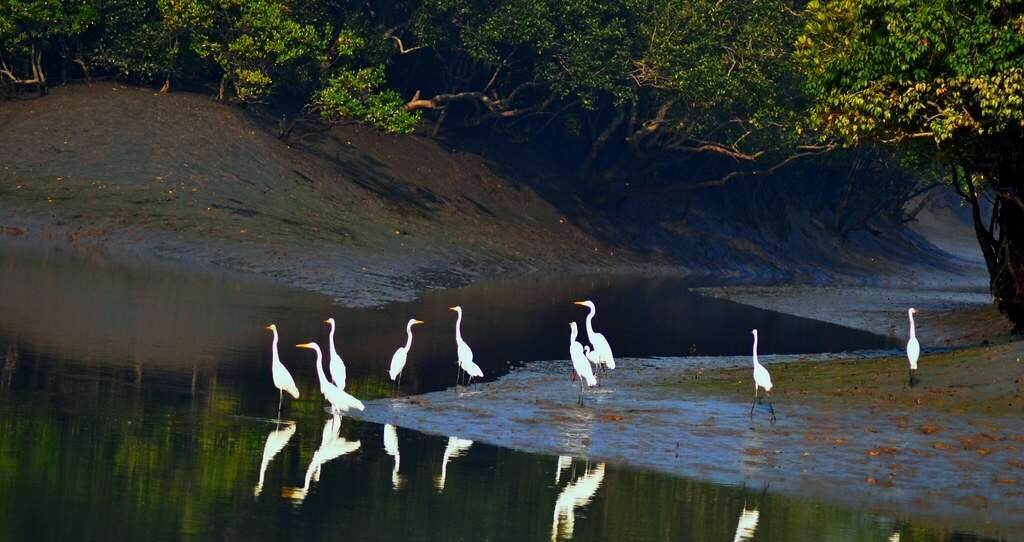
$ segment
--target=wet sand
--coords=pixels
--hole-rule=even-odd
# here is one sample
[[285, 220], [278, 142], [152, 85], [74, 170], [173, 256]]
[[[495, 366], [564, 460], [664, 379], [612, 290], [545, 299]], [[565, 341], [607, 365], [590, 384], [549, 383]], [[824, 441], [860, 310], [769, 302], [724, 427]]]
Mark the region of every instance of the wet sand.
[[535, 452], [566, 454], [638, 466], [725, 484], [769, 484], [772, 490], [796, 496], [817, 498], [921, 521], [952, 522], [990, 536], [1009, 537], [1024, 524], [1024, 421], [1021, 417], [1024, 343], [1010, 344], [923, 356], [920, 385], [908, 389], [904, 362], [898, 357], [844, 359], [833, 356], [763, 356], [777, 384], [773, 399], [778, 412], [777, 424], [771, 424], [767, 405], [760, 405], [749, 418], [751, 381], [747, 357], [626, 359], [595, 388], [586, 392], [583, 406], [576, 405], [576, 385], [568, 380], [568, 361], [537, 362], [493, 383], [399, 399], [371, 401], [358, 417]]

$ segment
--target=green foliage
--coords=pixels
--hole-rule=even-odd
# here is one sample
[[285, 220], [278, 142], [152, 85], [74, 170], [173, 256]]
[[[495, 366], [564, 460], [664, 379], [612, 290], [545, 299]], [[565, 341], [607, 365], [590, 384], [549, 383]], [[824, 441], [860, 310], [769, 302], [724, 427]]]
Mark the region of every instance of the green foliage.
[[982, 140], [1020, 132], [1024, 124], [1024, 2], [982, 0], [931, 2], [912, 2], [904, 0], [846, 0], [834, 2], [811, 2], [808, 6], [808, 22], [799, 42], [799, 56], [808, 74], [808, 87], [818, 102], [812, 111], [815, 127], [827, 137], [838, 137], [852, 144], [869, 137], [895, 143], [924, 138], [932, 143], [915, 147], [923, 152], [946, 151], [961, 155]]
[[325, 87], [316, 93], [314, 100], [323, 118], [332, 121], [337, 121], [345, 118], [358, 120], [389, 133], [400, 134], [411, 133], [420, 117], [420, 111], [407, 112], [403, 108], [405, 101], [397, 92], [390, 90], [379, 91], [385, 80], [384, 69], [379, 67], [354, 70], [341, 70], [327, 81]]

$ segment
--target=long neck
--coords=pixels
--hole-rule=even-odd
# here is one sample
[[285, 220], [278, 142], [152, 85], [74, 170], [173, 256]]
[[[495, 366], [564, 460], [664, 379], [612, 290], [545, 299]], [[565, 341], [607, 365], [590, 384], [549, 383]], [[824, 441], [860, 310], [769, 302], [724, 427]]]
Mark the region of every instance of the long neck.
[[413, 338], [412, 335], [412, 323], [407, 324], [407, 341], [404, 347], [408, 350], [411, 346]]
[[278, 334], [276, 329], [273, 330], [272, 353], [272, 363], [279, 361], [278, 346]]
[[912, 338], [916, 338], [915, 322], [912, 313], [908, 313], [910, 324], [910, 337]]
[[578, 333], [576, 329], [572, 327], [570, 335], [570, 344], [571, 344], [576, 341], [576, 340]]
[[591, 307], [585, 322], [587, 332], [589, 336], [593, 336], [594, 332], [592, 325], [592, 320], [596, 312], [596, 307]]
[[754, 365], [758, 365], [759, 363], [757, 352], [758, 342], [758, 338], [755, 334], [753, 345], [753, 357], [752, 355]]
[[322, 356], [321, 352], [318, 348], [315, 349], [316, 355], [316, 367], [321, 387], [323, 387], [326, 382], [328, 382], [322, 366]]
[[458, 313], [456, 325], [456, 337], [458, 341], [462, 341], [461, 329], [462, 311], [457, 311]]
[[331, 322], [331, 329], [329, 333], [329, 351], [332, 358], [336, 357], [337, 355], [334, 341], [335, 331], [335, 323]]

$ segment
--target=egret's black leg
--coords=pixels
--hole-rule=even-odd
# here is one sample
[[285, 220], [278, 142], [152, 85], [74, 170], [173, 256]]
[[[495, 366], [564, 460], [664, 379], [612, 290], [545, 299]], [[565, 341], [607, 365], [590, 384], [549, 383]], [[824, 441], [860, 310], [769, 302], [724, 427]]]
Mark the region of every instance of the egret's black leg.
[[755, 390], [754, 399], [751, 406], [749, 414], [749, 417], [752, 417], [754, 410], [755, 407], [757, 403], [757, 392], [758, 388], [755, 384]]

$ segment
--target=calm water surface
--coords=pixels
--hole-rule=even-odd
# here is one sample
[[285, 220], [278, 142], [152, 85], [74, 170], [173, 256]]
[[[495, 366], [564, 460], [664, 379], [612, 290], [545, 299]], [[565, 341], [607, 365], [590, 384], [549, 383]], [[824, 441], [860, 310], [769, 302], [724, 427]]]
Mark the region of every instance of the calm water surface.
[[760, 327], [769, 353], [889, 347], [889, 341], [873, 335], [693, 296], [676, 280], [594, 279], [572, 283], [528, 280], [427, 293], [422, 300], [371, 310], [344, 310], [315, 295], [232, 277], [193, 277], [168, 269], [114, 265], [106, 261], [0, 247], [0, 540], [337, 540], [888, 540], [897, 531], [906, 540], [974, 539], [951, 525], [914, 523], [898, 518], [780, 496], [752, 481], [750, 487], [729, 487], [571, 458], [528, 454], [466, 441], [326, 416], [317, 393], [311, 354], [284, 347], [281, 352], [304, 393], [302, 400], [285, 402], [286, 425], [272, 422], [277, 400], [269, 376], [268, 335], [261, 327], [274, 320], [283, 329], [283, 344], [326, 338], [322, 319], [331, 314], [341, 321], [338, 343], [349, 365], [352, 393], [367, 399], [388, 394], [384, 373], [391, 351], [404, 340], [404, 320], [413, 315], [429, 322], [419, 328], [404, 385], [408, 392], [445, 388], [454, 378], [450, 304], [461, 303], [467, 312], [464, 333], [489, 373], [500, 373], [512, 362], [565, 357], [567, 320], [585, 315], [569, 302], [585, 296], [598, 302], [597, 324], [622, 356], [686, 353], [695, 347], [699, 354], [745, 353], [749, 327]]

